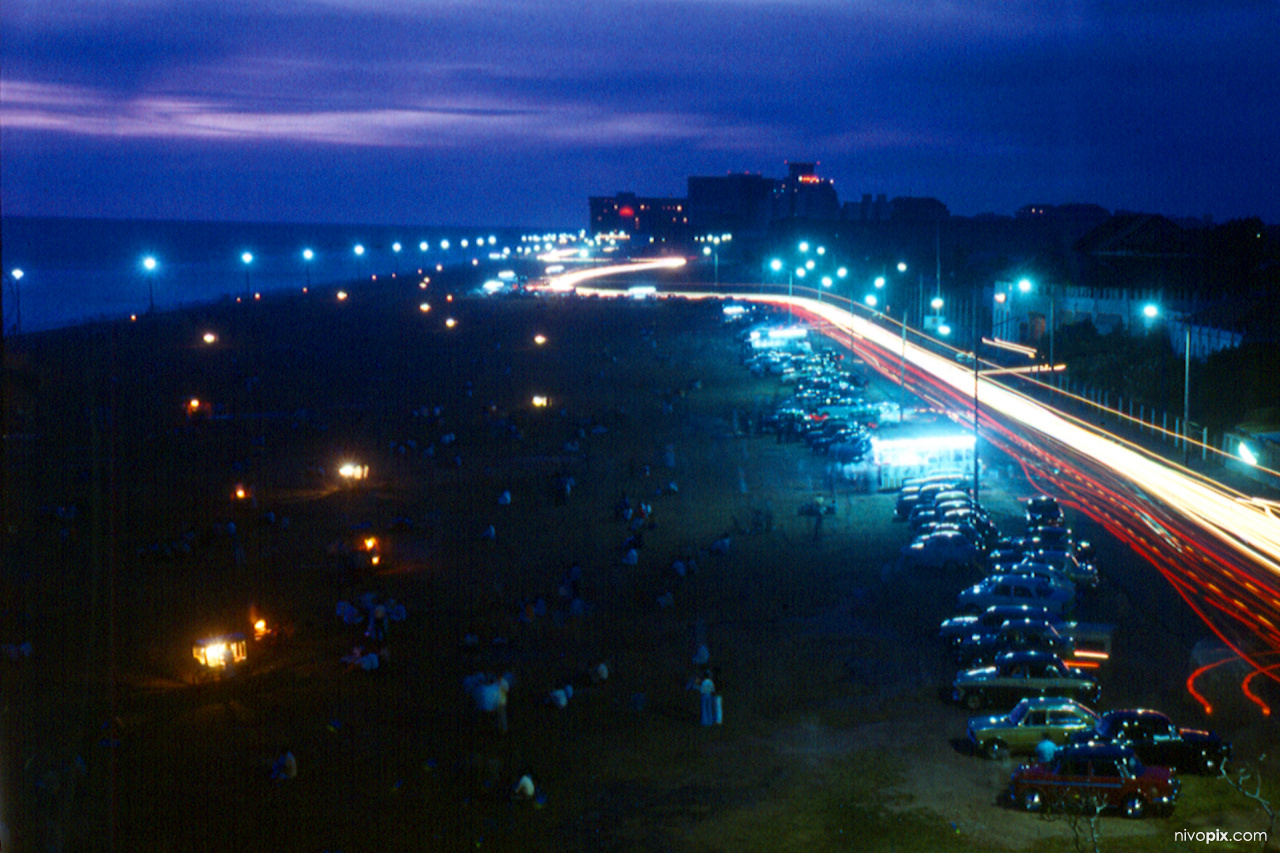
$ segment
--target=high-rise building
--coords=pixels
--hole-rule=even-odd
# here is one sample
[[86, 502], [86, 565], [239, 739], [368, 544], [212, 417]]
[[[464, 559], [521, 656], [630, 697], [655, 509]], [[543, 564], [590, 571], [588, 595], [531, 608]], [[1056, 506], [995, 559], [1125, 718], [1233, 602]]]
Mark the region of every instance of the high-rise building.
[[723, 176], [691, 176], [687, 178], [689, 225], [693, 235], [730, 233], [740, 238], [757, 238], [766, 236], [772, 218], [774, 193], [780, 185], [780, 180], [749, 173], [730, 174]]
[[838, 196], [831, 180], [819, 177], [816, 173], [816, 164], [807, 162], [788, 162], [789, 173], [774, 192], [773, 219], [778, 220], [794, 219], [811, 220], [839, 220], [840, 208]]
[[689, 222], [686, 198], [639, 197], [635, 193], [621, 192], [612, 197], [589, 197], [591, 230], [595, 234], [625, 234], [631, 239], [653, 240], [659, 242], [677, 242], [685, 240], [689, 232]]

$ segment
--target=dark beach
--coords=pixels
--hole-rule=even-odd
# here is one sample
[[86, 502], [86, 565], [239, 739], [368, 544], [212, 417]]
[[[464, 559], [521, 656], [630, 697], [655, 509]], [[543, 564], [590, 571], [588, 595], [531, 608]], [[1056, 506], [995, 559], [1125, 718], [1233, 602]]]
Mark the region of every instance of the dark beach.
[[[892, 567], [907, 534], [891, 523], [893, 497], [827, 485], [824, 460], [755, 431], [759, 416], [784, 388], [746, 374], [716, 305], [695, 302], [461, 297], [446, 302], [447, 281], [356, 290], [343, 302], [329, 289], [35, 335], [8, 342], [3, 642], [30, 642], [31, 653], [3, 662], [6, 793], [13, 849], [192, 851], [633, 850], [1045, 849], [1070, 836], [1060, 825], [1006, 812], [995, 805], [1009, 771], [948, 748], [964, 716], [937, 699], [950, 674], [931, 639], [955, 591], [920, 582], [905, 596]], [[475, 709], [462, 684], [475, 675], [509, 676], [508, 728]], [[243, 632], [247, 658], [213, 677], [192, 656], [197, 640]], [[724, 724], [702, 727], [694, 684], [709, 669], [723, 698]], [[995, 515], [1013, 519], [1026, 485], [993, 483], [988, 499]], [[384, 641], [365, 636], [372, 598], [405, 616], [386, 625]], [[797, 510], [823, 493], [838, 509], [820, 532]], [[297, 757], [297, 778], [273, 782], [266, 770], [285, 746]], [[372, 672], [342, 661], [356, 647], [385, 650]], [[512, 786], [528, 770], [538, 796], [513, 801]], [[336, 475], [343, 461], [369, 466], [364, 481]], [[362, 611], [358, 623], [343, 623], [339, 601]], [[254, 640], [253, 619], [264, 618], [268, 635]]]

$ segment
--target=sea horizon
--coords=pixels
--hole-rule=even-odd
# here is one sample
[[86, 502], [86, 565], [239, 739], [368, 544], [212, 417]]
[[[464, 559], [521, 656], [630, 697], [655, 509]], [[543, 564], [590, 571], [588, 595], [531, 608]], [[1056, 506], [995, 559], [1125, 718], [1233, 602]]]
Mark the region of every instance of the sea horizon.
[[[491, 252], [518, 251], [525, 236], [577, 232], [531, 227], [450, 226], [256, 222], [23, 216], [0, 216], [0, 261], [3, 265], [3, 332], [25, 334], [144, 314], [153, 304], [156, 311], [177, 310], [249, 293], [271, 293], [309, 286], [328, 286], [380, 276], [434, 271], [436, 267], [488, 260]], [[148, 256], [157, 262], [151, 271], [143, 265]], [[362, 255], [355, 254], [356, 245], [365, 247]], [[242, 260], [245, 252], [253, 257], [248, 264]], [[311, 249], [309, 261], [302, 253]]]

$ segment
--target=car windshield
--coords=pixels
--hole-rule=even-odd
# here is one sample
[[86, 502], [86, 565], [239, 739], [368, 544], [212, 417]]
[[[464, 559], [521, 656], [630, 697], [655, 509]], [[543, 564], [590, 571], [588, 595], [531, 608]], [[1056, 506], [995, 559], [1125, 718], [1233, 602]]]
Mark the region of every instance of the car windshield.
[[1095, 726], [1095, 730], [1102, 738], [1110, 740], [1114, 735], [1115, 727], [1114, 718], [1107, 716], [1103, 716]]
[[1018, 725], [1026, 715], [1031, 705], [1025, 700], [1021, 702], [1009, 713], [1008, 718], [1013, 725]]

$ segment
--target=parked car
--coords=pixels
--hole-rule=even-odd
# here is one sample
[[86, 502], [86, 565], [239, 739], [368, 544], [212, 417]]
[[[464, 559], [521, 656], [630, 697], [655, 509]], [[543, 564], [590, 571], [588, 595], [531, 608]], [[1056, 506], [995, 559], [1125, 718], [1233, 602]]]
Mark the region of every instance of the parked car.
[[1150, 811], [1171, 813], [1180, 790], [1180, 783], [1166, 767], [1143, 765], [1131, 747], [1096, 744], [1080, 744], [1061, 747], [1050, 762], [1022, 765], [1013, 771], [1009, 790], [1012, 800], [1026, 810], [1035, 812], [1047, 809], [1120, 810], [1128, 817], [1138, 818]]
[[1065, 524], [1065, 518], [1057, 499], [1046, 495], [1039, 495], [1029, 499], [1024, 503], [1025, 515], [1028, 528], [1044, 526], [1061, 526]]
[[988, 574], [1001, 574], [1005, 568], [1020, 563], [1025, 558], [1026, 554], [1022, 549], [994, 548], [985, 554], [985, 566]]
[[901, 549], [903, 565], [910, 568], [918, 567], [939, 568], [949, 570], [975, 566], [979, 557], [979, 550], [974, 543], [961, 533], [954, 531], [940, 531], [923, 536]]
[[993, 605], [1012, 604], [1029, 604], [1044, 608], [1058, 614], [1066, 614], [1072, 608], [1074, 593], [1043, 578], [1027, 575], [1000, 574], [990, 576], [960, 592], [957, 597], [956, 608], [960, 613], [978, 613]]
[[1072, 550], [1074, 546], [1073, 534], [1068, 527], [1052, 526], [1038, 526], [1030, 530], [1030, 540], [1027, 544], [1028, 550], [1037, 550], [1060, 549]]
[[1069, 667], [1059, 658], [1051, 653], [1035, 651], [1009, 652], [997, 657], [992, 665], [965, 670], [958, 673], [953, 683], [953, 699], [974, 711], [990, 704], [1011, 706], [1024, 698], [1050, 695], [1071, 698], [1090, 704], [1096, 702], [1101, 689], [1093, 677], [1081, 670]]
[[1102, 715], [1093, 729], [1075, 734], [1073, 741], [1124, 745], [1132, 747], [1143, 762], [1167, 767], [1175, 771], [1202, 773], [1215, 773], [1231, 755], [1231, 745], [1213, 732], [1177, 727], [1167, 715], [1155, 710], [1114, 710]]
[[1060, 697], [1024, 698], [1006, 715], [971, 717], [968, 722], [968, 737], [975, 750], [990, 759], [1000, 759], [1011, 753], [1032, 753], [1046, 738], [1061, 747], [1079, 732], [1091, 730], [1099, 718], [1094, 711], [1074, 700]]
[[1061, 634], [1054, 625], [1044, 620], [1028, 619], [1008, 620], [994, 631], [977, 633], [962, 641], [956, 649], [956, 659], [959, 664], [966, 667], [989, 665], [1001, 654], [1014, 651], [1045, 651], [1066, 660], [1074, 650], [1074, 642]]
[[993, 632], [999, 629], [1005, 622], [1026, 619], [1034, 619], [1049, 622], [1061, 631], [1066, 624], [1059, 615], [1037, 606], [1022, 604], [1024, 605], [1001, 605], [991, 606], [979, 614], [967, 614], [946, 619], [940, 624], [939, 635], [940, 639], [950, 646], [957, 646], [966, 639], [976, 634]]
[[1097, 570], [1093, 563], [1080, 560], [1075, 554], [1068, 550], [1058, 549], [1043, 549], [1025, 552], [1028, 560], [1047, 565], [1060, 572], [1079, 588], [1092, 589], [1097, 587], [1099, 580]]

